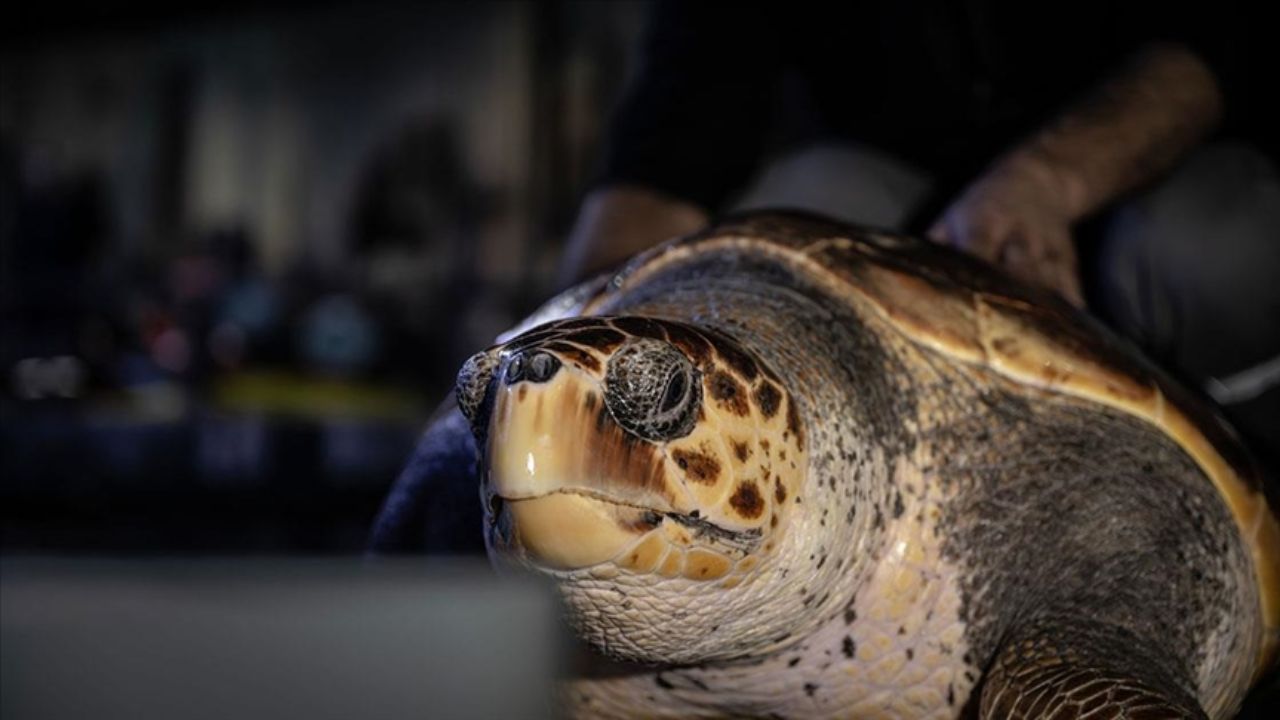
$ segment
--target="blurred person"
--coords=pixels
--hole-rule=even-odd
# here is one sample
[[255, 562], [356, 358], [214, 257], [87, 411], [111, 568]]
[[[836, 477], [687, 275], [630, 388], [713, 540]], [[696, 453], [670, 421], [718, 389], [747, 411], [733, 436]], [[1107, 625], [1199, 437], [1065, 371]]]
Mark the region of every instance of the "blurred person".
[[806, 209], [856, 223], [913, 231], [977, 256], [1099, 315], [1163, 364], [1198, 386], [1211, 382], [1218, 401], [1252, 401], [1249, 411], [1234, 417], [1258, 445], [1280, 448], [1280, 250], [1280, 186], [1274, 162], [1275, 116], [1262, 113], [1261, 88], [1249, 84], [1252, 58], [1244, 22], [1229, 5], [1182, 11], [1140, 3], [1083, 2], [1049, 6], [1023, 3], [910, 1], [816, 6], [772, 5], [730, 10], [701, 4], [658, 2], [653, 10], [639, 73], [618, 110], [600, 181], [582, 204], [562, 266], [562, 281], [581, 280], [667, 238], [696, 231], [722, 211], [778, 205]]

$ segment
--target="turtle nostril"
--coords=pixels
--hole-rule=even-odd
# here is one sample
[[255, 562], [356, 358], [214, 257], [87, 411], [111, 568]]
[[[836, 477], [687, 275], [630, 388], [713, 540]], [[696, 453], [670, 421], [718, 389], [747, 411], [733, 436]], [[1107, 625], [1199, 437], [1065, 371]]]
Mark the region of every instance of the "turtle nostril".
[[522, 381], [537, 383], [546, 382], [554, 376], [561, 366], [560, 361], [554, 356], [545, 352], [517, 353], [509, 360], [504, 373], [504, 380], [509, 386]]

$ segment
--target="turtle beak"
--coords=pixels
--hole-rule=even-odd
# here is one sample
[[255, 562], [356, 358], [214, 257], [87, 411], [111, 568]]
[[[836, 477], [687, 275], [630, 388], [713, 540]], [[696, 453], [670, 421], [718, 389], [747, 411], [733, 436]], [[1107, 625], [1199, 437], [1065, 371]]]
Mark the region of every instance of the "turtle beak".
[[519, 555], [533, 564], [561, 570], [586, 567], [615, 558], [656, 525], [661, 514], [680, 510], [666, 484], [666, 460], [657, 446], [623, 432], [609, 416], [597, 378], [573, 368], [561, 367], [551, 377], [528, 377], [530, 358], [508, 357], [491, 388], [491, 417], [485, 436], [485, 495], [491, 547], [501, 552]]

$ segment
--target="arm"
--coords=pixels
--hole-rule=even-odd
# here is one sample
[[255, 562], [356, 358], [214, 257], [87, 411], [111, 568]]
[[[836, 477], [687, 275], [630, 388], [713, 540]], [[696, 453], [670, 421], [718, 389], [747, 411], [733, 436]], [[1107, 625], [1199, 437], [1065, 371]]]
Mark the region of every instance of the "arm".
[[1222, 95], [1212, 73], [1198, 57], [1177, 44], [1150, 45], [1094, 91], [1001, 157], [949, 207], [928, 233], [933, 239], [962, 249], [1001, 266], [1022, 279], [1049, 287], [1078, 305], [1083, 305], [1070, 226], [1125, 194], [1159, 177], [1215, 128], [1222, 115]]

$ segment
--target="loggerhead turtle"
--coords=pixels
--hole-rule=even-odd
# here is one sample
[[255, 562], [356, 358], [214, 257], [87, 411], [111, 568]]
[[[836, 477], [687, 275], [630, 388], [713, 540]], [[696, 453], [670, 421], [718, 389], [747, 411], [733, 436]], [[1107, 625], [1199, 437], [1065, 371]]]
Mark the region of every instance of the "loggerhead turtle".
[[578, 716], [927, 717], [1143, 718], [1228, 716], [1272, 661], [1280, 634], [1280, 531], [1261, 489], [1261, 477], [1219, 417], [1101, 327], [1055, 298], [1017, 284], [973, 259], [907, 236], [860, 229], [798, 214], [746, 214], [639, 256], [616, 276], [579, 287], [549, 304], [505, 342], [472, 357], [459, 375], [456, 398], [478, 441], [486, 542], [492, 557], [554, 577], [575, 632], [625, 669], [566, 682], [562, 699]]

